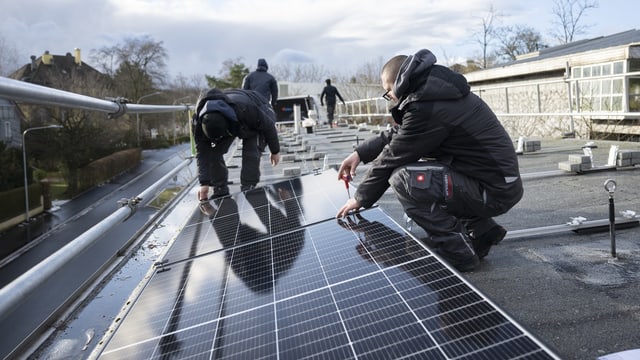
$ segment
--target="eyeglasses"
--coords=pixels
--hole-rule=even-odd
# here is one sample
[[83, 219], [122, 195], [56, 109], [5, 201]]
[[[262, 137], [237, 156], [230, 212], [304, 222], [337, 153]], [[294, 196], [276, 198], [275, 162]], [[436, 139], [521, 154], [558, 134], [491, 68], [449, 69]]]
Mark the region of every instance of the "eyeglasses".
[[382, 96], [383, 99], [387, 101], [391, 101], [393, 100], [391, 96], [389, 94], [391, 90], [387, 90]]

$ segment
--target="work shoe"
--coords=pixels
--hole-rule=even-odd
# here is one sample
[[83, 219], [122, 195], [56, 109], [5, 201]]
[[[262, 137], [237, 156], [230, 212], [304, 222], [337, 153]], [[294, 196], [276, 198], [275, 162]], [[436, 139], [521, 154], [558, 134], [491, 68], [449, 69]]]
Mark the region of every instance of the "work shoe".
[[470, 236], [472, 240], [473, 247], [479, 259], [481, 259], [487, 256], [490, 250], [491, 246], [496, 245], [502, 241], [506, 235], [507, 231], [506, 229], [499, 225], [496, 225], [486, 232], [477, 238], [471, 234]]
[[[471, 238], [467, 235], [466, 230], [462, 229], [464, 231], [451, 233], [446, 235], [436, 236], [432, 235], [422, 241], [449, 264], [461, 272], [469, 272], [475, 270], [480, 262], [479, 258], [474, 249]], [[463, 241], [461, 242], [461, 237]]]

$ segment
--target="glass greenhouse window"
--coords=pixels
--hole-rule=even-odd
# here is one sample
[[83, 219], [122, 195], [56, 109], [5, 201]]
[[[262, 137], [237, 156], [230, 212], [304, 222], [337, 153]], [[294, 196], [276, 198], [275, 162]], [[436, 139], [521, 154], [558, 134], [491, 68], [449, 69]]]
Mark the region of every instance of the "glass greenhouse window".
[[572, 77], [575, 78], [581, 78], [582, 73], [582, 69], [580, 68], [574, 68], [572, 72]]
[[621, 95], [619, 96], [613, 96], [612, 99], [612, 106], [611, 111], [622, 111], [622, 97]]
[[614, 79], [612, 84], [613, 86], [612, 93], [617, 94], [623, 94], [623, 80], [621, 79]]
[[579, 111], [622, 111], [623, 83], [623, 79], [595, 79], [587, 81], [584, 80], [577, 82], [576, 87], [572, 87], [573, 96], [575, 96], [577, 87], [579, 94]]
[[622, 74], [624, 71], [624, 62], [620, 61], [618, 62], [614, 62], [613, 65], [613, 73], [616, 74]]
[[612, 80], [608, 79], [604, 79], [606, 80], [603, 80], [601, 85], [602, 87], [602, 94], [605, 95], [610, 95], [612, 92]]
[[636, 112], [640, 111], [640, 78], [629, 78], [629, 94], [628, 98], [629, 106], [629, 112]]

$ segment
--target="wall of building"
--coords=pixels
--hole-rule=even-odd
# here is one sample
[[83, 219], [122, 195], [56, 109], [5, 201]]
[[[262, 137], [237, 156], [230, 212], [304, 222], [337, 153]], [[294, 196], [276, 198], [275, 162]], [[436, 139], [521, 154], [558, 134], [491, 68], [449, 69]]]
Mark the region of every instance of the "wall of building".
[[575, 137], [583, 139], [608, 139], [638, 141], [640, 137], [640, 87], [640, 46], [637, 42], [640, 37], [640, 33], [634, 30], [606, 37], [602, 37], [548, 49], [506, 65], [465, 74], [473, 92], [482, 97], [496, 113], [512, 137], [562, 137], [572, 133]]
[[494, 111], [511, 137], [516, 138], [523, 136], [527, 138], [541, 137], [556, 138], [565, 136], [574, 130], [576, 137], [583, 138], [589, 137], [587, 127], [572, 121], [572, 117], [568, 115], [570, 105], [568, 86], [564, 79], [547, 79], [543, 81], [538, 80], [507, 83], [499, 85], [472, 87], [472, 91], [482, 98]]
[[22, 145], [20, 116], [17, 108], [14, 103], [5, 99], [0, 99], [0, 140], [10, 147], [21, 147]]

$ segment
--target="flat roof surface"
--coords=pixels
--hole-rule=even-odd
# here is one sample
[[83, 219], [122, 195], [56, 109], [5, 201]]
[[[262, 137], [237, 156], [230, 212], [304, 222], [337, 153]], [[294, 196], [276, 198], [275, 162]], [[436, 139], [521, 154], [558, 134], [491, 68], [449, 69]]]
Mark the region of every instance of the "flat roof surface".
[[[505, 240], [493, 248], [475, 272], [461, 274], [464, 278], [536, 337], [549, 346], [563, 359], [594, 359], [604, 355], [640, 347], [640, 286], [640, 228], [634, 226], [615, 230], [616, 258], [611, 255], [612, 236], [607, 227], [591, 232], [576, 233], [567, 225], [567, 230], [545, 235], [533, 235]], [[609, 193], [604, 189], [605, 180], [612, 179], [618, 183], [613, 198], [616, 214], [639, 210], [638, 168], [617, 168], [580, 174], [558, 172], [558, 162], [567, 161], [569, 155], [582, 154], [586, 140], [566, 139], [540, 139], [541, 150], [519, 155], [521, 173], [525, 179], [525, 196], [511, 211], [497, 218], [498, 222], [510, 231], [562, 225], [573, 222], [608, 219], [610, 207]], [[299, 137], [305, 143], [288, 148], [293, 159], [284, 161], [274, 169], [263, 161], [262, 170], [265, 184], [282, 181], [286, 169], [311, 173], [314, 169], [335, 166], [364, 138], [375, 135], [375, 127], [358, 129], [342, 127], [335, 129], [318, 129], [312, 134], [301, 133]], [[604, 141], [590, 141], [595, 168], [606, 165], [611, 145], [617, 145], [622, 150], [640, 150], [640, 144]], [[386, 192], [376, 205], [401, 226], [406, 225], [402, 209], [391, 190]], [[235, 181], [230, 190], [237, 191], [239, 168], [232, 166], [239, 163], [239, 157], [232, 155], [230, 180]], [[354, 187], [365, 173], [367, 166], [362, 164], [354, 181]], [[191, 208], [196, 206], [194, 189], [191, 198]], [[414, 226], [412, 232], [419, 238], [421, 231]]]

